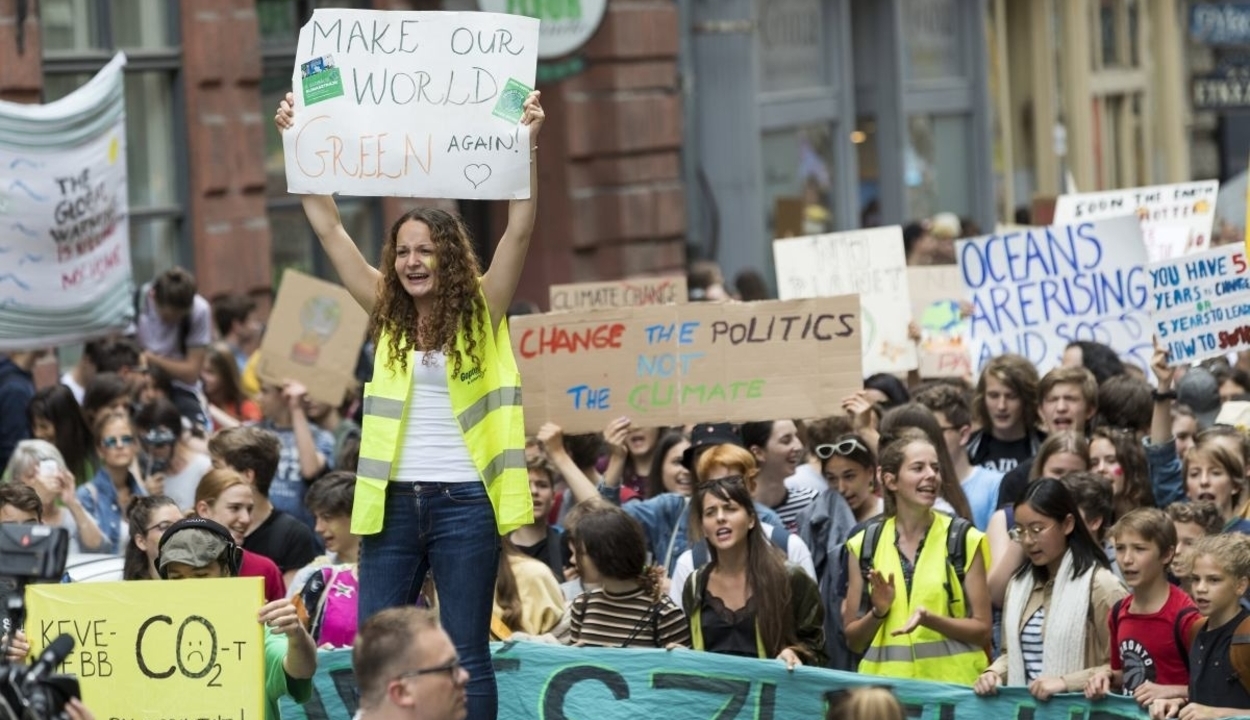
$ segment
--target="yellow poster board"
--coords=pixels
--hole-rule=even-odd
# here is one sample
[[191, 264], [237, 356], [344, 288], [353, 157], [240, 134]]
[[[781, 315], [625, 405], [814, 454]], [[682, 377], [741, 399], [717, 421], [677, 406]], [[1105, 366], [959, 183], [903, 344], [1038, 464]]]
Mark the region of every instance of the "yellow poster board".
[[125, 718], [129, 720], [160, 720], [166, 718], [264, 718], [264, 667], [263, 628], [256, 618], [263, 603], [263, 581], [258, 578], [235, 578], [34, 585], [27, 587], [26, 633], [35, 658], [62, 633], [74, 637], [74, 650], [56, 672], [78, 676], [83, 701], [98, 718]]

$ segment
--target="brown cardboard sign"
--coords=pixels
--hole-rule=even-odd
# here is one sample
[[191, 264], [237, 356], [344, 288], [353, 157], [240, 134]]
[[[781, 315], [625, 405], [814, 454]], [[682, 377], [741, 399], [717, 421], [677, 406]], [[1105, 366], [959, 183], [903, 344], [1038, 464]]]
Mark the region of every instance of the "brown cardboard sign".
[[313, 400], [337, 406], [342, 402], [345, 391], [352, 380], [367, 327], [368, 315], [342, 287], [288, 268], [284, 273], [260, 349], [261, 356], [257, 372], [263, 382], [279, 384], [288, 379], [302, 383]]
[[822, 417], [842, 413], [840, 401], [861, 388], [861, 345], [858, 295], [750, 303], [700, 303], [521, 316], [511, 319], [511, 336], [521, 373], [527, 431], [534, 432], [546, 421], [556, 422], [568, 433], [603, 431], [610, 420], [627, 415], [637, 427], [681, 425], [685, 423]]
[[686, 303], [687, 299], [687, 285], [685, 276], [639, 278], [605, 282], [562, 284], [552, 285], [549, 290], [550, 310], [555, 311], [576, 311], [597, 309]]

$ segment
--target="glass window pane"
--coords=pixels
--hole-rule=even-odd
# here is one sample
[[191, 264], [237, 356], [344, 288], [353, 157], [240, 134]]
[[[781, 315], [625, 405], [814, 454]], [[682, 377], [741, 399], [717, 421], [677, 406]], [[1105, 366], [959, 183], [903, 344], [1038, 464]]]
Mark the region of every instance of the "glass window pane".
[[163, 48], [178, 44], [170, 36], [170, 4], [165, 0], [112, 0], [111, 9], [111, 27], [114, 46], [118, 48]]
[[882, 226], [884, 222], [880, 201], [880, 170], [878, 136], [875, 117], [862, 116], [857, 119], [856, 128], [851, 135], [851, 141], [855, 146], [857, 154], [859, 179], [859, 226], [864, 228]]
[[315, 238], [302, 209], [299, 205], [281, 208], [269, 207], [268, 212], [271, 231], [271, 255], [273, 279], [272, 286], [278, 287], [284, 269], [291, 268], [312, 275], [316, 275], [316, 271], [313, 253]]
[[1118, 51], [1115, 0], [1101, 0], [1099, 8], [1099, 26], [1101, 42], [1101, 55], [1102, 65], [1106, 67], [1112, 67], [1120, 64], [1118, 60]]
[[[382, 237], [382, 231], [379, 227], [380, 201], [376, 199], [352, 199], [342, 198], [339, 202], [340, 215], [345, 229], [360, 249], [367, 262], [376, 266], [380, 256], [380, 245]], [[324, 274], [327, 279], [339, 282], [337, 275], [327, 259], [324, 263], [326, 267]], [[313, 242], [317, 243], [317, 252], [321, 253], [318, 240]]]
[[943, 78], [962, 77], [965, 73], [962, 60], [963, 46], [960, 35], [958, 20], [967, 11], [955, 0], [913, 0], [902, 7], [905, 45], [905, 76], [910, 80], [930, 80]]
[[756, 14], [759, 30], [757, 34], [760, 62], [760, 88], [764, 93], [802, 88], [822, 87], [829, 84], [830, 70], [822, 0], [755, 0]]
[[939, 212], [952, 212], [962, 217], [970, 215], [972, 210], [970, 151], [971, 118], [966, 115], [915, 115], [909, 119], [909, 144], [905, 156], [905, 181], [907, 188], [907, 217], [912, 219], [930, 217]]
[[181, 256], [181, 220], [166, 218], [154, 218], [148, 219], [131, 217], [130, 222], [131, 250], [131, 261], [135, 283], [147, 282], [165, 270], [176, 265], [190, 268], [194, 258]]
[[45, 51], [65, 51], [94, 49], [99, 47], [100, 25], [101, 20], [97, 11], [97, 4], [95, 0], [43, 0], [38, 7], [41, 24], [43, 46]]
[[175, 166], [172, 95], [174, 75], [162, 72], [128, 73], [125, 78], [127, 141], [127, 157], [129, 180], [129, 195], [132, 208], [179, 204]]
[[75, 73], [71, 74], [45, 74], [44, 79], [44, 102], [49, 103], [62, 98], [66, 96], [89, 81], [93, 75], [88, 73]]
[[832, 182], [834, 169], [833, 125], [812, 125], [765, 133], [762, 137], [763, 177], [767, 238], [785, 237], [830, 232], [835, 226]]
[[271, 197], [286, 197], [287, 190], [282, 139], [272, 119], [280, 102], [291, 86], [291, 68], [269, 68], [262, 77], [260, 85], [260, 109], [265, 131], [265, 149], [266, 193]]
[[294, 45], [297, 39], [298, 31], [298, 26], [296, 22], [297, 3], [287, 0], [256, 0], [256, 12], [258, 20], [262, 45], [275, 46]]

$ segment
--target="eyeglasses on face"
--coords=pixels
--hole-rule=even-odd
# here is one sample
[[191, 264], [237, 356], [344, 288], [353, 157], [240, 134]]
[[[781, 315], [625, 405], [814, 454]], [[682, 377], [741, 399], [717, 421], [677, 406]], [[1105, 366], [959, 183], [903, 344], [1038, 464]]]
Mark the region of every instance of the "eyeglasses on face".
[[853, 438], [849, 438], [833, 444], [824, 444], [815, 446], [813, 450], [819, 459], [826, 460], [834, 455], [847, 456], [856, 451], [856, 450], [867, 453], [868, 449], [859, 441]]
[[120, 436], [110, 436], [101, 438], [101, 445], [106, 449], [115, 449], [123, 447], [128, 447], [134, 444], [135, 438], [131, 435], [122, 435]]
[[445, 664], [433, 667], [416, 669], [399, 674], [393, 679], [398, 680], [409, 679], [426, 675], [447, 673], [454, 682], [459, 679], [462, 666], [458, 657]]
[[156, 530], [163, 535], [174, 523], [169, 521], [164, 521], [145, 528], [145, 534]]
[[1041, 535], [1054, 526], [1053, 522], [1052, 524], [1046, 526], [1034, 525], [1030, 527], [1015, 526], [1009, 530], [1009, 537], [1013, 542], [1022, 543], [1028, 540], [1035, 540], [1039, 539]]

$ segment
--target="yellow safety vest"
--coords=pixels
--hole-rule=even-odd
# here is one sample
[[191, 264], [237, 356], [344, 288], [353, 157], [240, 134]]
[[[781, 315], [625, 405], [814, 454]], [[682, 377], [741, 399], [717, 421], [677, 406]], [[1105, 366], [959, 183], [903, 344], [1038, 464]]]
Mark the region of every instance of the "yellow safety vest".
[[[473, 330], [478, 339], [476, 350], [481, 357], [481, 366], [474, 366], [466, 347], [466, 328], [460, 328], [454, 341], [465, 362], [458, 376], [449, 358], [446, 369], [451, 407], [474, 463], [486, 487], [501, 536], [534, 520], [526, 464], [520, 376], [512, 349], [507, 320], [500, 322], [498, 332], [489, 332], [487, 317], [479, 317]], [[389, 333], [383, 332], [376, 348], [373, 378], [364, 388], [362, 432], [351, 526], [352, 534], [369, 535], [382, 531], [387, 486], [392, 477], [409, 409], [408, 404], [415, 363], [421, 362], [421, 352], [411, 352], [406, 373], [390, 367]]]
[[[947, 534], [951, 518], [943, 513], [934, 513], [934, 520], [927, 534], [917, 562], [909, 594], [904, 581], [902, 564], [895, 543], [895, 517], [886, 519], [872, 559], [872, 566], [886, 577], [895, 576], [896, 597], [859, 665], [859, 672], [890, 677], [925, 679], [972, 686], [988, 664], [985, 649], [954, 640], [926, 627], [919, 627], [909, 634], [892, 636], [891, 632], [903, 628], [919, 606], [931, 613], [960, 618], [971, 616], [964, 592], [947, 558]], [[966, 533], [966, 563], [984, 562], [982, 547], [984, 535], [973, 527]], [[859, 558], [865, 536], [862, 530], [846, 542], [848, 547]]]

